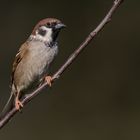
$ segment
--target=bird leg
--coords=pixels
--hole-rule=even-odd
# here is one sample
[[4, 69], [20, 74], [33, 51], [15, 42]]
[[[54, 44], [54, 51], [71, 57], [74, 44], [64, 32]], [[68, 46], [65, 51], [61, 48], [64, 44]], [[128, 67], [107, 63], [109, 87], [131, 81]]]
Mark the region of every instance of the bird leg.
[[50, 76], [46, 76], [45, 78], [45, 82], [47, 82], [47, 83], [51, 88], [52, 82], [52, 77]]
[[18, 111], [20, 111], [20, 108], [24, 107], [23, 106], [22, 102], [19, 100], [19, 91], [17, 95], [16, 94], [15, 102], [15, 106]]

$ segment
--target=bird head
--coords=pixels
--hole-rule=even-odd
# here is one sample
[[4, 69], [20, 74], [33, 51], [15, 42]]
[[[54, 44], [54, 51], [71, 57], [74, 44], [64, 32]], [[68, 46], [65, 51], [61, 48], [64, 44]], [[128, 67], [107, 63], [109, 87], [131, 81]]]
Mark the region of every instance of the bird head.
[[38, 40], [49, 43], [54, 42], [57, 40], [58, 36], [59, 33], [62, 28], [66, 27], [60, 20], [53, 18], [47, 18], [45, 19], [44, 19], [38, 22], [36, 26], [34, 28], [30, 37], [35, 39]]

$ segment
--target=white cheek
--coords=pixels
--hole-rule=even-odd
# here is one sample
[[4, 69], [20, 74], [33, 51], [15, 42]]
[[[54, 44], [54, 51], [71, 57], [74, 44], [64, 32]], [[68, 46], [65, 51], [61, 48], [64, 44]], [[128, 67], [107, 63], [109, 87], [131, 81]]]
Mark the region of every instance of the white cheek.
[[51, 42], [52, 40], [52, 29], [50, 28], [48, 28], [44, 26], [41, 28], [44, 30], [46, 30], [46, 35], [44, 36], [39, 35], [37, 31], [36, 34], [38, 35], [36, 35], [38, 39], [44, 42]]
[[50, 28], [46, 28], [46, 35], [44, 37], [47, 42], [51, 42], [52, 40], [52, 29]]

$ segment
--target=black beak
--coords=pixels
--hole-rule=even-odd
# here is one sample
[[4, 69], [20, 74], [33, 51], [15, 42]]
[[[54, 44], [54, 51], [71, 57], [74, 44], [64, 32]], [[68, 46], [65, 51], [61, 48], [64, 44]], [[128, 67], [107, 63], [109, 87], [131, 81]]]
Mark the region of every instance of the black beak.
[[67, 26], [62, 23], [59, 23], [56, 25], [55, 26], [56, 31], [57, 29], [61, 29], [66, 27]]

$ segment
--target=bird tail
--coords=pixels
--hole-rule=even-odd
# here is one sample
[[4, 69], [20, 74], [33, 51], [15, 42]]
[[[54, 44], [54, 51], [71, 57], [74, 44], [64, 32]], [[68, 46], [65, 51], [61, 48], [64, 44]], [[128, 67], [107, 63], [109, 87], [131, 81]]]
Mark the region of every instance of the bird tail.
[[0, 117], [4, 116], [5, 114], [6, 113], [12, 108], [14, 99], [14, 94], [11, 92], [10, 96], [8, 100], [1, 113]]

